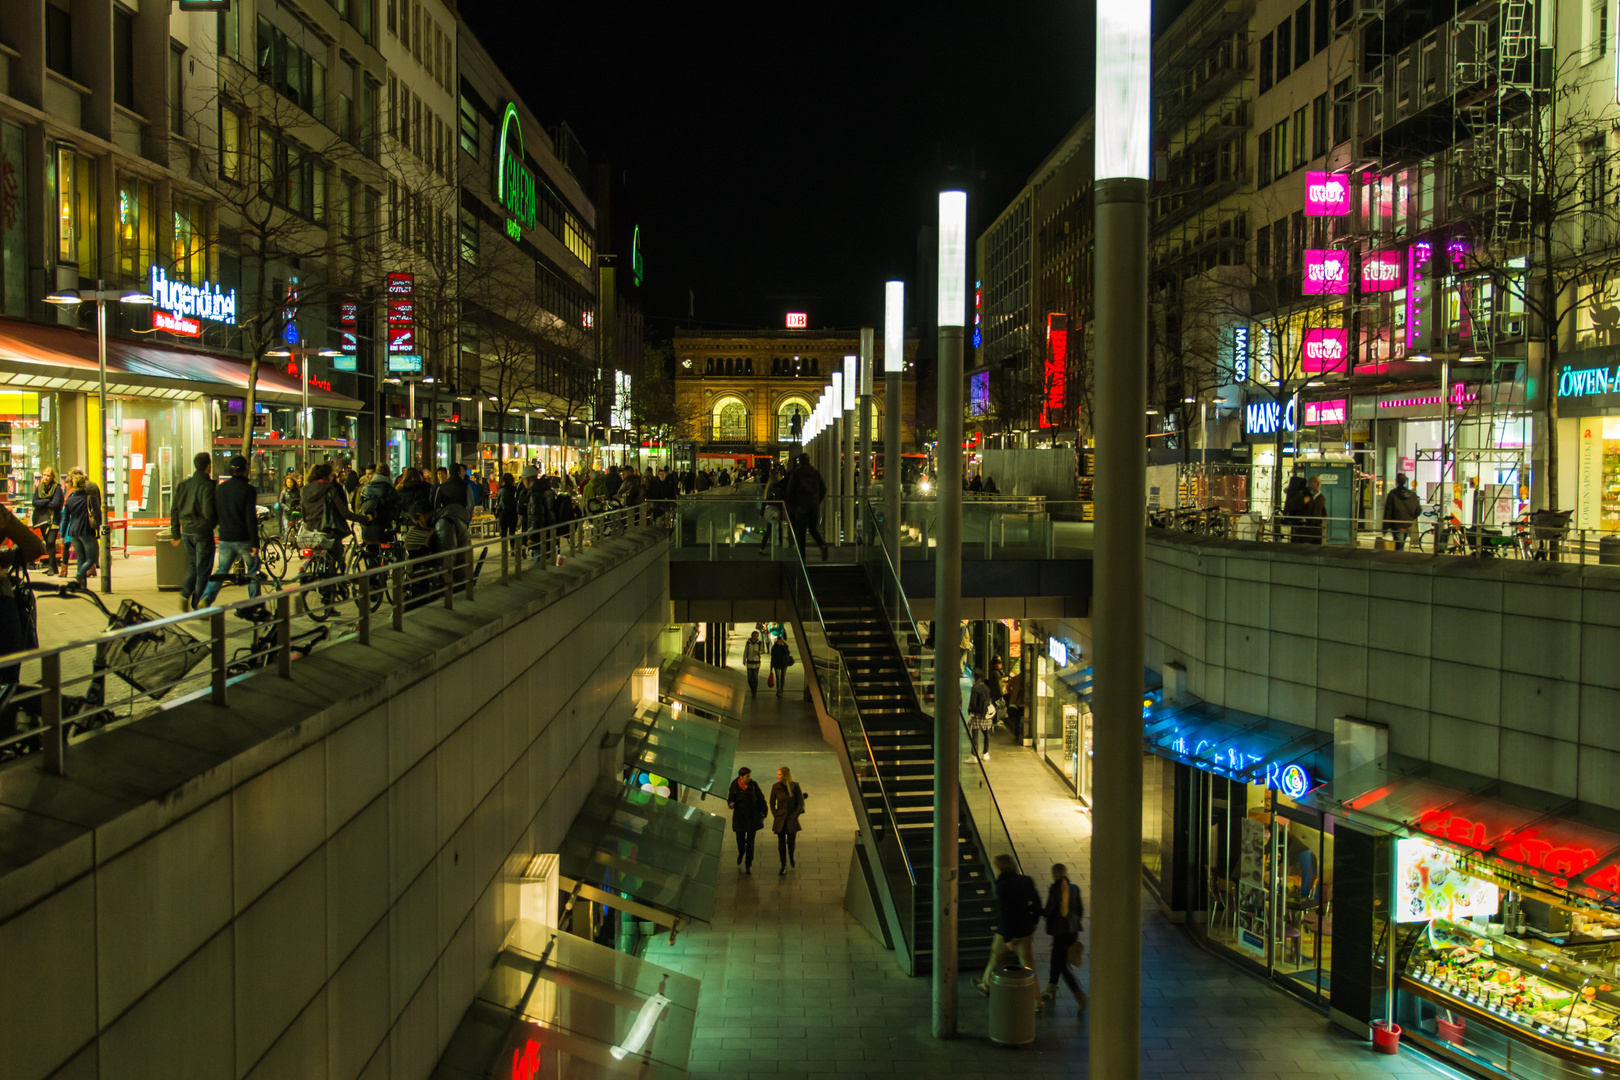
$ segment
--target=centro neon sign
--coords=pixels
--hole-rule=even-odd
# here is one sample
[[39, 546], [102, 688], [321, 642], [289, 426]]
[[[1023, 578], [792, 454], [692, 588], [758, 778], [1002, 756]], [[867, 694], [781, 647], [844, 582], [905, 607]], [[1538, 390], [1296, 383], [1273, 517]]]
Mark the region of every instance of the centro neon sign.
[[[1201, 740], [1191, 745], [1184, 736], [1179, 736], [1169, 744], [1169, 748], [1180, 756], [1202, 763], [1208, 763], [1218, 770], [1235, 773], [1247, 770], [1262, 763], [1263, 756], [1248, 753], [1207, 740]], [[1311, 778], [1307, 770], [1298, 764], [1286, 764], [1266, 761], [1256, 782], [1263, 782], [1264, 786], [1281, 791], [1290, 798], [1299, 798], [1311, 789]]]
[[[507, 222], [507, 233], [515, 238], [518, 234], [517, 226], [533, 229], [536, 223], [536, 181], [534, 175], [523, 163], [524, 151], [520, 120], [514, 103], [508, 103], [502, 119], [496, 163], [496, 200], [512, 214], [515, 220]], [[509, 141], [509, 136], [515, 136], [514, 141]]]

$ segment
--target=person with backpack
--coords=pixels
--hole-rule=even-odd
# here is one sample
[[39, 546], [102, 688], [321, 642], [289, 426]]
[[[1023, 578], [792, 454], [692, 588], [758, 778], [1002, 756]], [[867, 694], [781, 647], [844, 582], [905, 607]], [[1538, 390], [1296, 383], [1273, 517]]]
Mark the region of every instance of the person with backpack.
[[786, 671], [793, 661], [790, 649], [783, 637], [777, 637], [770, 650], [771, 678], [776, 690], [776, 695], [780, 698], [784, 693]]
[[368, 520], [361, 526], [361, 541], [368, 545], [385, 545], [391, 543], [400, 505], [400, 495], [393, 485], [389, 468], [384, 464], [373, 468], [365, 485], [360, 489], [355, 501], [357, 511]]
[[332, 466], [324, 462], [312, 466], [300, 494], [302, 516], [301, 539], [309, 546], [326, 552], [330, 555], [332, 570], [340, 572], [343, 566], [343, 539], [349, 535], [349, 522], [364, 523], [364, 517], [350, 509], [343, 488], [334, 481]]
[[759, 667], [763, 657], [764, 647], [757, 630], [752, 633], [744, 646], [743, 659], [751, 697], [757, 697]]
[[519, 520], [518, 491], [514, 479], [510, 473], [505, 473], [501, 477], [491, 508], [499, 529], [499, 535], [503, 538], [510, 536], [518, 530]]
[[995, 855], [992, 862], [997, 874], [995, 885], [998, 918], [997, 929], [983, 974], [971, 980], [974, 989], [989, 997], [988, 979], [1007, 951], [1014, 951], [1024, 967], [1034, 970], [1033, 935], [1045, 910], [1032, 878], [1017, 872], [1017, 864], [1010, 854], [1003, 853]]
[[990, 741], [995, 711], [990, 689], [982, 669], [976, 668], [973, 672], [974, 680], [970, 694], [968, 709], [968, 725], [970, 736], [970, 750], [980, 750], [981, 759], [988, 760], [990, 756]]
[[102, 517], [102, 505], [99, 490], [89, 483], [82, 469], [76, 468], [70, 474], [71, 489], [64, 502], [61, 534], [65, 544], [71, 545], [77, 566], [74, 579], [80, 587], [84, 587], [90, 575], [99, 567], [98, 539]]
[[1049, 889], [1044, 910], [1047, 932], [1053, 937], [1048, 987], [1042, 996], [1042, 1009], [1049, 1012], [1055, 1003], [1060, 977], [1075, 995], [1081, 1014], [1087, 1010], [1088, 999], [1070, 967], [1071, 963], [1078, 964], [1084, 957], [1078, 938], [1083, 925], [1084, 907], [1079, 887], [1068, 879], [1064, 864], [1054, 864], [1051, 868], [1053, 882]]
[[1417, 495], [1407, 485], [1407, 476], [1398, 472], [1394, 488], [1389, 491], [1384, 502], [1383, 513], [1384, 527], [1390, 530], [1395, 550], [1404, 550], [1413, 525], [1421, 513], [1421, 503]]

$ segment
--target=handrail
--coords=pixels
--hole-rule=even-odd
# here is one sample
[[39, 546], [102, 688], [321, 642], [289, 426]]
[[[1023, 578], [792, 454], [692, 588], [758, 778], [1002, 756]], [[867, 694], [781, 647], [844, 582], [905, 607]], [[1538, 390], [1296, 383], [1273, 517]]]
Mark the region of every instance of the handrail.
[[[522, 579], [526, 565], [550, 561], [567, 539], [572, 554], [600, 539], [652, 522], [655, 508], [644, 505], [611, 510], [494, 539], [475, 541], [452, 549], [322, 577], [296, 585], [280, 586], [271, 579], [262, 595], [141, 622], [91, 637], [0, 656], [0, 668], [18, 671], [17, 682], [0, 686], [0, 749], [38, 740], [48, 772], [63, 775], [70, 735], [137, 718], [208, 693], [214, 705], [227, 705], [228, 685], [260, 666], [268, 669], [273, 655], [278, 676], [290, 677], [291, 661], [314, 646], [303, 638], [327, 639], [334, 625], [369, 646], [374, 613], [401, 631], [407, 614], [430, 605], [453, 609], [457, 592], [473, 603], [479, 570], [492, 551], [500, 551], [500, 585]], [[306, 614], [313, 603], [329, 615], [352, 604], [340, 623], [293, 628], [295, 600]], [[63, 673], [63, 659], [81, 656], [94, 649], [88, 672]], [[38, 726], [17, 730], [23, 705], [37, 703]], [[227, 629], [227, 614], [253, 611], [263, 613], [243, 627]], [[132, 692], [113, 699], [107, 693], [109, 675], [129, 683]], [[136, 665], [161, 672], [160, 686], [136, 680]], [[189, 683], [197, 689], [172, 701], [159, 700], [166, 694]], [[38, 666], [38, 683], [24, 682], [23, 667]], [[348, 593], [341, 601], [327, 602], [331, 589]], [[51, 591], [72, 598], [77, 590], [56, 588]], [[232, 638], [247, 651], [229, 652]], [[83, 696], [63, 692], [84, 685]], [[64, 716], [64, 704], [81, 710]], [[515, 576], [511, 564], [514, 550], [517, 556]], [[188, 632], [204, 626], [200, 637]], [[407, 586], [417, 586], [407, 598]]]

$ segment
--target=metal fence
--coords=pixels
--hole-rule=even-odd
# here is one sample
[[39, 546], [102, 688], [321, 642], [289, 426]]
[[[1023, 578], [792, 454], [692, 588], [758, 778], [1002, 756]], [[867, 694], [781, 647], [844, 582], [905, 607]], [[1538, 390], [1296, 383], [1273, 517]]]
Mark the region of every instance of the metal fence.
[[[401, 632], [409, 619], [425, 610], [474, 603], [481, 580], [498, 587], [537, 577], [601, 541], [656, 522], [660, 515], [652, 506], [615, 509], [535, 530], [471, 542], [453, 549], [410, 558], [393, 558], [392, 549], [376, 549], [377, 565], [345, 573], [302, 573], [302, 582], [279, 589], [270, 579], [262, 596], [222, 603], [188, 613], [160, 618], [131, 599], [110, 612], [94, 594], [72, 586], [27, 582], [17, 585], [36, 603], [42, 597], [92, 602], [108, 615], [110, 631], [91, 638], [0, 657], [0, 757], [39, 754], [47, 771], [63, 776], [70, 744], [173, 705], [205, 698], [216, 706], [227, 706], [231, 685], [257, 670], [271, 670], [289, 679], [293, 662], [325, 642], [346, 638], [369, 646], [379, 624]], [[231, 586], [245, 585], [245, 578], [215, 574]]]

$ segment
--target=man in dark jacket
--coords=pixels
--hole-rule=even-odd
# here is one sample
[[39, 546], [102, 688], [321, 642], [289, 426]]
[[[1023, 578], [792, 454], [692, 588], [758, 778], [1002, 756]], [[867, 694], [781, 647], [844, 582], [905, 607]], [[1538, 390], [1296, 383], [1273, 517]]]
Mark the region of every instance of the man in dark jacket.
[[[228, 572], [239, 557], [243, 562], [249, 597], [255, 599], [260, 595], [257, 553], [258, 545], [257, 490], [247, 479], [249, 463], [243, 455], [234, 455], [230, 461], [231, 475], [214, 490], [214, 499], [218, 520], [217, 567], [221, 573]], [[222, 586], [219, 581], [209, 579], [198, 607], [206, 607], [212, 604]], [[246, 619], [255, 617], [252, 613], [268, 614], [265, 608], [238, 609], [237, 615]]]
[[991, 973], [1006, 951], [1015, 950], [1024, 967], [1034, 970], [1033, 936], [1044, 913], [1044, 904], [1031, 877], [1017, 873], [1016, 865], [1011, 855], [999, 854], [992, 861], [997, 872], [996, 887], [998, 914], [997, 930], [983, 975], [971, 981], [975, 989], [988, 997], [989, 991], [987, 983]]
[[608, 498], [617, 497], [624, 483], [623, 479], [617, 466], [608, 466], [604, 476], [605, 493]]
[[738, 865], [744, 866], [744, 873], [750, 874], [754, 853], [755, 834], [763, 826], [768, 810], [766, 798], [758, 784], [751, 781], [751, 770], [743, 766], [729, 788], [727, 805], [732, 811], [732, 829], [736, 835], [738, 847]]
[[218, 519], [215, 498], [215, 484], [211, 476], [211, 454], [199, 451], [194, 457], [194, 473], [175, 487], [170, 519], [172, 543], [178, 547], [184, 545], [186, 551], [187, 567], [181, 590], [181, 609], [184, 613], [202, 605], [202, 599], [215, 565], [215, 527]]
[[827, 493], [827, 485], [818, 470], [811, 464], [809, 455], [800, 453], [796, 467], [788, 477], [783, 496], [787, 506], [791, 527], [802, 557], [805, 557], [805, 540], [807, 532], [818, 541], [824, 563], [829, 558], [829, 548], [819, 528], [820, 507]]
[[389, 543], [393, 538], [394, 523], [399, 511], [400, 495], [391, 482], [391, 474], [387, 464], [378, 465], [357, 496], [354, 504], [358, 512], [368, 519], [361, 527], [361, 541], [369, 545], [381, 545]]
[[1390, 530], [1395, 550], [1404, 550], [1410, 532], [1421, 511], [1421, 503], [1417, 495], [1408, 487], [1406, 474], [1397, 474], [1395, 485], [1387, 494], [1383, 509], [1384, 527]]

